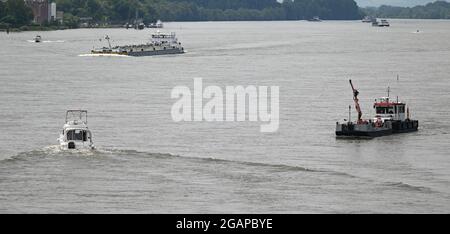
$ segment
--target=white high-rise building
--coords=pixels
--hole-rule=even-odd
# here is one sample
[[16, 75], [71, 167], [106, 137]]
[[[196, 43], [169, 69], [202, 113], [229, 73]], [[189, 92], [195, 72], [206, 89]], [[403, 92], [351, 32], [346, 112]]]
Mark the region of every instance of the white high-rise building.
[[48, 21], [55, 21], [56, 19], [56, 4], [57, 3], [53, 2], [49, 5], [48, 16]]
[[56, 20], [56, 13], [57, 15], [56, 10], [56, 4], [57, 3], [53, 2], [51, 4], [51, 14], [50, 18], [52, 21]]

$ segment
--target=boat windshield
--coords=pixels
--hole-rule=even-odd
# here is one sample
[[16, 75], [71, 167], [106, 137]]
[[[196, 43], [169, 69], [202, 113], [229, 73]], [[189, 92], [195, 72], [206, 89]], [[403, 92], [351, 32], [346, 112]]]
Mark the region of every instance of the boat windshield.
[[66, 113], [66, 120], [65, 118], [66, 123], [70, 121], [80, 121], [86, 124], [87, 124], [87, 111], [85, 110], [68, 110]]
[[392, 107], [376, 107], [376, 114], [394, 114], [394, 108]]
[[88, 138], [90, 141], [90, 132], [89, 132], [85, 130], [77, 129], [73, 129], [75, 130], [71, 130], [67, 131], [67, 140], [71, 141], [88, 141]]

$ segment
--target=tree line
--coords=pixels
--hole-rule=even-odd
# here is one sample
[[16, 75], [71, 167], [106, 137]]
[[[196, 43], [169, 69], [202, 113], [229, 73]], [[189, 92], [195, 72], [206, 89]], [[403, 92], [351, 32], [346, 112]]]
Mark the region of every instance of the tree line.
[[377, 8], [367, 8], [363, 9], [365, 14], [381, 18], [389, 18], [422, 19], [450, 19], [450, 3], [445, 1], [435, 1], [437, 2], [430, 3], [423, 6], [405, 7], [381, 6]]
[[[55, 0], [59, 11], [64, 11], [64, 21], [69, 25], [75, 27], [81, 17], [92, 17], [95, 22], [118, 24], [134, 21], [136, 15], [147, 23], [160, 19], [164, 21], [221, 21], [244, 20], [302, 20], [318, 16], [323, 19], [338, 20], [352, 20], [362, 18], [362, 13], [354, 0], [285, 0], [281, 3], [276, 0]], [[31, 10], [25, 5], [23, 0], [9, 0], [5, 3], [0, 2], [0, 22], [7, 23], [15, 26], [28, 24], [32, 19]]]
[[24, 0], [9, 0], [5, 2], [0, 1], [0, 25], [7, 26], [16, 27], [24, 25], [29, 24], [33, 18], [33, 14], [30, 8], [26, 6]]

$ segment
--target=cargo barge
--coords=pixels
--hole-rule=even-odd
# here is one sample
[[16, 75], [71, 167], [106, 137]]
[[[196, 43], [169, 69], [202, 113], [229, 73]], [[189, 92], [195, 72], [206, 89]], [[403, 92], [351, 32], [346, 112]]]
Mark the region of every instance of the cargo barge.
[[132, 45], [118, 46], [112, 47], [111, 45], [109, 36], [104, 37], [108, 42], [108, 47], [104, 47], [99, 49], [94, 49], [90, 52], [93, 54], [102, 55], [114, 55], [137, 56], [152, 56], [156, 55], [177, 54], [181, 54], [185, 52], [184, 49], [174, 33], [166, 34], [159, 32], [152, 34], [150, 42], [143, 44]]

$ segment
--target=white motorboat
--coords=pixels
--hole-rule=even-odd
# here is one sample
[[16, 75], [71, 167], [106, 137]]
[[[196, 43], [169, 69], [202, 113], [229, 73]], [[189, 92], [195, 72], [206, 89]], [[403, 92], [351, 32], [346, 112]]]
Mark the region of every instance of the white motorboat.
[[308, 20], [308, 21], [313, 22], [321, 22], [322, 21], [319, 16], [314, 16], [313, 18], [309, 19]]
[[372, 26], [379, 27], [390, 27], [390, 23], [387, 20], [383, 19], [382, 18], [381, 22], [379, 22], [376, 20], [375, 19], [372, 23]]
[[87, 110], [67, 110], [66, 113], [65, 123], [62, 131], [58, 140], [60, 144], [61, 149], [95, 149], [92, 139], [92, 134], [87, 125]]
[[34, 42], [38, 43], [43, 41], [42, 40], [42, 39], [40, 35], [38, 35], [34, 38]]
[[375, 21], [377, 20], [370, 16], [365, 16], [362, 20], [363, 23], [372, 23], [375, 19]]
[[161, 20], [159, 20], [155, 23], [152, 23], [147, 26], [150, 28], [163, 28], [163, 24]]
[[383, 19], [383, 21], [382, 19], [379, 26], [382, 27], [389, 27], [390, 25], [390, 24], [387, 20]]

